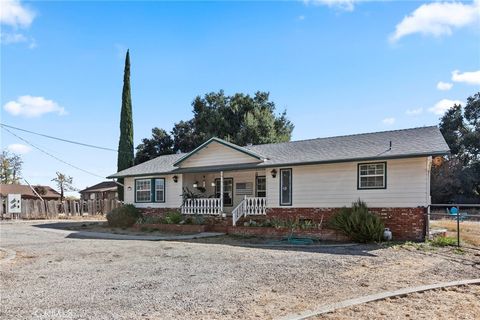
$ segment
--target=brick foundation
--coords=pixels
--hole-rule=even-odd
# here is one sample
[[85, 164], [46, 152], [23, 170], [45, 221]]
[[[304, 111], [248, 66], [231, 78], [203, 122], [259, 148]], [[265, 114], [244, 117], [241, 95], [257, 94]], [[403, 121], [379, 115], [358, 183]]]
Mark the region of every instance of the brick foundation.
[[[379, 216], [383, 221], [386, 227], [392, 231], [394, 240], [406, 240], [421, 241], [425, 239], [426, 226], [425, 217], [425, 208], [421, 207], [415, 208], [368, 208], [371, 212]], [[328, 221], [334, 213], [338, 212], [341, 208], [283, 208], [268, 208], [266, 216], [247, 216], [246, 221], [251, 219], [258, 221], [269, 219], [279, 219], [284, 220], [293, 218], [308, 219], [318, 224], [322, 221], [322, 226], [321, 230], [304, 230], [299, 232], [303, 235], [315, 236], [321, 239], [332, 240], [344, 240], [340, 234], [326, 228]], [[205, 231], [226, 232], [230, 234], [268, 236], [274, 236], [285, 235], [285, 230], [272, 228], [250, 227], [243, 227], [243, 219], [237, 223], [237, 227], [232, 227], [231, 217], [223, 218], [219, 216], [205, 216]], [[147, 216], [163, 216], [167, 213], [173, 211], [179, 211], [179, 208], [141, 208], [140, 211]]]
[[[425, 239], [425, 232], [426, 228], [425, 217], [425, 207], [418, 207], [416, 208], [369, 208], [369, 211], [377, 215], [383, 220], [385, 227], [389, 228], [392, 232], [394, 240], [408, 240], [421, 241]], [[323, 223], [326, 223], [334, 213], [338, 212], [341, 208], [268, 208], [266, 218], [290, 219], [293, 217], [301, 219], [309, 219], [317, 223], [321, 221], [323, 216]]]

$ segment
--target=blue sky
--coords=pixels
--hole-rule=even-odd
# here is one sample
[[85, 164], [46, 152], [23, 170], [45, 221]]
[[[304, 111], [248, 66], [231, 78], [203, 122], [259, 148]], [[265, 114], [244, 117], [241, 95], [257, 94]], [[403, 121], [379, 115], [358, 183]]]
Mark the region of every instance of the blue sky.
[[[170, 130], [174, 123], [191, 118], [191, 103], [195, 96], [222, 89], [228, 94], [239, 92], [253, 94], [256, 90], [269, 91], [280, 113], [284, 108], [295, 125], [292, 140], [404, 128], [437, 124], [443, 110], [455, 101], [462, 101], [480, 89], [480, 2], [456, 2], [327, 0], [278, 2], [75, 2], [1, 0], [1, 121], [6, 124], [82, 142], [115, 148], [118, 144], [124, 53], [130, 47], [132, 68], [131, 80], [136, 145], [156, 126]], [[24, 163], [23, 176], [32, 183], [48, 184], [58, 170], [72, 176], [77, 187], [82, 188], [102, 180], [50, 158], [2, 130], [1, 148], [23, 153]], [[22, 137], [64, 160], [101, 176], [116, 172], [116, 154], [53, 141], [17, 131]]]

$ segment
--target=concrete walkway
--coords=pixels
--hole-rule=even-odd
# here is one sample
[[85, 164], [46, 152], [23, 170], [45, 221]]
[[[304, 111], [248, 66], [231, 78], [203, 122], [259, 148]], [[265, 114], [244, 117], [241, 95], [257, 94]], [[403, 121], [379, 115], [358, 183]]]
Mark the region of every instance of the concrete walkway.
[[466, 280], [462, 280], [422, 286], [399, 289], [399, 290], [383, 292], [342, 301], [338, 303], [331, 304], [323, 306], [315, 310], [305, 312], [298, 314], [294, 314], [281, 318], [281, 320], [302, 320], [307, 319], [336, 311], [336, 310], [361, 304], [385, 299], [397, 296], [404, 296], [408, 294], [454, 286], [467, 285], [471, 284], [480, 285], [480, 279], [468, 279]]

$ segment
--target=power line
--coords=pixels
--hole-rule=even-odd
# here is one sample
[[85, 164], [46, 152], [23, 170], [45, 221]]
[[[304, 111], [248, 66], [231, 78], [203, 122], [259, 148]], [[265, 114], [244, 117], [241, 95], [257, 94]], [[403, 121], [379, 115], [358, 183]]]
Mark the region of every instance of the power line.
[[61, 159], [42, 149], [23, 138], [12, 132], [3, 125], [2, 124], [2, 129], [6, 130], [9, 133], [28, 144], [43, 153], [69, 166], [88, 174], [104, 179], [104, 177], [100, 175], [91, 172], [87, 170], [81, 168]]
[[69, 143], [83, 146], [93, 148], [109, 151], [117, 152], [118, 153], [119, 151], [115, 149], [105, 147], [97, 146], [90, 144], [88, 144], [71, 140], [61, 138], [48, 135], [28, 130], [0, 123], [0, 127], [1, 126], [5, 128], [8, 128], [21, 131], [40, 136]]

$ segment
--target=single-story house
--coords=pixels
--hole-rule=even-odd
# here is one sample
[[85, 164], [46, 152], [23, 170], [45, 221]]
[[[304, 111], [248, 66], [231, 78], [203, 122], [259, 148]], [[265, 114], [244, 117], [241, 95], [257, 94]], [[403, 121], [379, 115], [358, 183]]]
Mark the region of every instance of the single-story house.
[[10, 194], [20, 194], [22, 199], [39, 199], [39, 198], [32, 189], [32, 188], [45, 200], [60, 200], [61, 195], [55, 190], [49, 186], [35, 185], [31, 187], [29, 185], [13, 184], [0, 184], [0, 195], [5, 198]]
[[432, 158], [447, 155], [449, 149], [439, 129], [435, 126], [417, 128], [258, 145], [239, 146], [215, 137], [210, 139], [189, 153], [160, 156], [112, 175], [108, 178], [124, 178], [124, 201], [142, 209], [145, 214], [161, 214], [167, 211], [180, 210], [184, 214], [204, 214], [231, 217], [233, 226], [241, 216], [266, 216], [270, 218], [298, 217], [312, 219], [327, 218], [333, 213], [359, 199], [365, 201], [371, 210], [382, 218], [396, 239], [421, 240], [425, 235], [425, 213], [430, 201], [430, 173]]
[[117, 185], [114, 181], [104, 181], [80, 191], [79, 192], [81, 196], [81, 200], [118, 200]]

